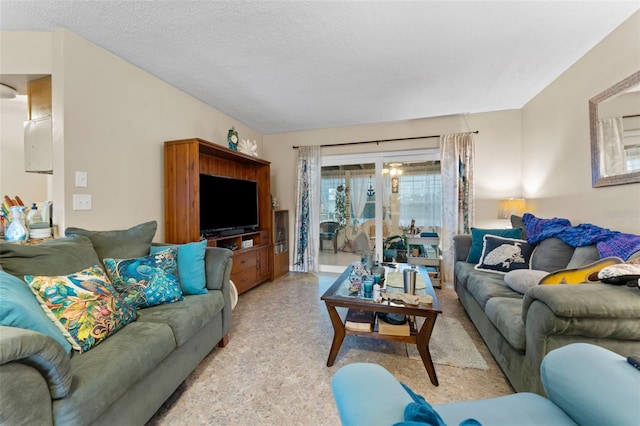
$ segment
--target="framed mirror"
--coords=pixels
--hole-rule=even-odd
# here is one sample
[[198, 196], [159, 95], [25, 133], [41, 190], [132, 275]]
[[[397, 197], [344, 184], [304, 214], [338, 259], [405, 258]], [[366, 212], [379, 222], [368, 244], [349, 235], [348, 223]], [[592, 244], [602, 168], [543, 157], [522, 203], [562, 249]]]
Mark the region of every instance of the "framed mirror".
[[591, 143], [592, 187], [599, 187], [635, 183], [640, 182], [640, 70], [589, 100], [590, 133]]

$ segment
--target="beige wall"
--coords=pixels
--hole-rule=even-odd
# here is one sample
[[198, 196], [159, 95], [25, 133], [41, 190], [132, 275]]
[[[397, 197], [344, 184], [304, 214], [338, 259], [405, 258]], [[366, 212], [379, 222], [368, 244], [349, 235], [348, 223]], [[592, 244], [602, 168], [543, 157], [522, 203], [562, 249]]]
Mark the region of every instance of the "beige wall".
[[[295, 180], [297, 152], [292, 146], [302, 146], [340, 143], [465, 132], [470, 130], [479, 131], [474, 137], [476, 148], [475, 176], [476, 180], [476, 226], [482, 227], [499, 226], [504, 227], [509, 226], [508, 222], [496, 219], [498, 199], [521, 196], [521, 138], [520, 110], [508, 110], [496, 112], [424, 119], [309, 131], [264, 135], [264, 157], [272, 163], [272, 192], [279, 200], [281, 208], [290, 210], [290, 226], [293, 231]], [[435, 139], [356, 145], [322, 148], [322, 155], [333, 155], [437, 147], [439, 140]]]
[[[157, 242], [164, 240], [163, 157], [163, 142], [167, 140], [197, 137], [225, 145], [227, 130], [235, 125], [241, 139], [249, 138], [262, 144], [262, 135], [217, 110], [212, 108], [114, 55], [67, 31], [62, 30], [53, 33], [51, 43], [52, 59], [51, 63], [54, 135], [54, 168], [53, 183], [54, 219], [62, 228], [73, 226], [95, 229], [122, 229], [149, 220], [158, 220]], [[93, 211], [72, 211], [72, 196], [74, 194], [91, 194], [93, 198]], [[75, 171], [86, 171], [88, 175], [88, 188], [75, 188]], [[16, 51], [28, 45], [19, 37], [13, 39], [10, 47]]]
[[542, 217], [567, 217], [575, 223], [591, 223], [623, 232], [640, 233], [640, 183], [599, 188], [591, 188], [590, 138], [589, 133], [588, 100], [619, 81], [640, 70], [640, 12], [637, 12], [545, 89], [522, 109], [522, 151], [523, 191], [526, 198], [535, 202], [535, 213]]

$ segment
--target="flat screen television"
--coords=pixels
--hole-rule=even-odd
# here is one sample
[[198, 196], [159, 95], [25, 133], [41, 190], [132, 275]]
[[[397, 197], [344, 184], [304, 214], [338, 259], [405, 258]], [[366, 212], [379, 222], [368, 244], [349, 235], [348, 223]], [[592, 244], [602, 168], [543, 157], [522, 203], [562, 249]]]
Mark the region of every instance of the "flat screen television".
[[253, 229], [259, 225], [258, 206], [258, 183], [254, 181], [204, 174], [200, 174], [200, 226], [201, 234], [209, 236], [219, 234], [228, 234], [239, 233], [249, 229]]

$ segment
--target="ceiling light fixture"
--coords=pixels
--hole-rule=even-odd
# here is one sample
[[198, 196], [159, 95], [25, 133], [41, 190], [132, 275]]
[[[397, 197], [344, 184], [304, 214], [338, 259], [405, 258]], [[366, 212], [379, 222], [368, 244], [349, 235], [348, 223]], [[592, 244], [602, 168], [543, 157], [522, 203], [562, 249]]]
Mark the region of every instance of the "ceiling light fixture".
[[12, 99], [16, 98], [17, 94], [17, 93], [16, 89], [12, 87], [2, 83], [0, 83], [0, 99]]

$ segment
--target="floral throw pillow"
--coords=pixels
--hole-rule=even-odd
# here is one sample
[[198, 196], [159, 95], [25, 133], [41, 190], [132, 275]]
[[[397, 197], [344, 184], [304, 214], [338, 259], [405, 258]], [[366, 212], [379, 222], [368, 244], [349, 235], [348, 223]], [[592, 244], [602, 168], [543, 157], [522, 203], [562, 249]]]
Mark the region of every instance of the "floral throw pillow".
[[144, 257], [128, 259], [117, 259], [107, 258], [103, 260], [108, 273], [117, 291], [121, 293], [127, 302], [135, 304], [139, 309], [183, 300], [183, 294], [180, 284], [177, 263], [177, 248], [173, 247]]
[[55, 276], [51, 277], [26, 275], [25, 279], [38, 300], [42, 308], [47, 315], [62, 332], [74, 349], [84, 353], [138, 317], [135, 306], [127, 304], [116, 292], [100, 265], [94, 265], [79, 272], [64, 276]]

